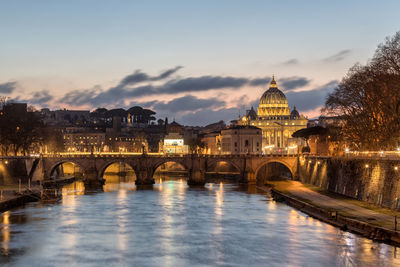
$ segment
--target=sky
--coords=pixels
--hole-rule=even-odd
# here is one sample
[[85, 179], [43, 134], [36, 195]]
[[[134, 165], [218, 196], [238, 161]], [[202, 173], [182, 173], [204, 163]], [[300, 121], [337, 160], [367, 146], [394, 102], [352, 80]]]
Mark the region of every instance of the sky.
[[67, 1], [47, 0], [0, 0], [0, 96], [5, 96], [14, 101], [26, 102], [36, 108], [64, 109], [127, 108], [137, 105], [157, 111], [156, 117], [174, 119], [183, 125], [204, 125], [221, 120], [228, 122], [252, 107], [256, 108], [263, 92], [267, 90], [271, 76], [275, 75], [279, 87], [286, 95], [291, 109], [294, 105], [303, 114], [309, 118], [317, 117], [328, 93], [332, 91], [352, 66], [357, 63], [365, 64], [373, 55], [378, 45], [400, 30], [400, 0], [371, 1], [365, 0], [341, 1], [305, 1], [207, 0], [197, 1], [71, 0]]

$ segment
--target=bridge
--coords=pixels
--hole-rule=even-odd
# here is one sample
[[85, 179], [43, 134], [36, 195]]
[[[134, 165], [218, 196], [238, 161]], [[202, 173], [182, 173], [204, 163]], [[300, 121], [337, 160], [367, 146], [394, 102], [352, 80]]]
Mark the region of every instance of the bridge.
[[64, 163], [71, 162], [80, 168], [83, 173], [83, 179], [85, 184], [94, 185], [102, 185], [104, 182], [103, 176], [107, 167], [114, 163], [123, 163], [129, 165], [134, 171], [136, 175], [136, 185], [150, 185], [154, 183], [153, 175], [158, 167], [165, 163], [170, 162], [178, 163], [183, 166], [188, 173], [188, 185], [204, 185], [205, 181], [205, 173], [209, 171], [211, 166], [215, 166], [218, 162], [226, 162], [235, 168], [240, 175], [241, 181], [247, 183], [256, 183], [258, 175], [263, 167], [272, 164], [278, 164], [287, 169], [290, 173], [292, 178], [296, 178], [298, 169], [298, 155], [199, 155], [195, 154], [187, 155], [163, 155], [157, 154], [153, 155], [145, 154], [56, 154], [37, 157], [34, 169], [31, 173], [36, 171], [35, 176], [41, 176], [43, 180], [48, 180], [54, 172], [57, 167]]

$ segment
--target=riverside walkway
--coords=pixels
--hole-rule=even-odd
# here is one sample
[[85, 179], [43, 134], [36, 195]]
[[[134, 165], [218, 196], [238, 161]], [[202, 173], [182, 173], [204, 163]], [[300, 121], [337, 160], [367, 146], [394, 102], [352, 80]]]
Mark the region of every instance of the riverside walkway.
[[303, 184], [297, 181], [270, 181], [269, 184], [273, 185], [274, 190], [288, 195], [299, 200], [320, 208], [332, 211], [335, 211], [342, 216], [360, 221], [366, 223], [391, 230], [395, 230], [395, 216], [397, 216], [399, 222], [397, 226], [397, 230], [400, 230], [400, 212], [376, 206], [376, 205], [342, 196], [324, 191], [319, 188], [312, 186]]

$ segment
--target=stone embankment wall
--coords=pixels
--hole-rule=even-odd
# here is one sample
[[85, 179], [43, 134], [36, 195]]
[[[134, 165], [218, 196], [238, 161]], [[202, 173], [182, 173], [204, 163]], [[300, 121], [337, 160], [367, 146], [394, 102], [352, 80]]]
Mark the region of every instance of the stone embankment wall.
[[400, 159], [374, 158], [354, 158], [340, 157], [336, 158], [324, 157], [313, 157], [309, 156], [300, 158], [299, 163], [299, 178], [301, 182], [314, 185], [328, 190], [329, 191], [382, 206], [394, 209], [400, 209]]

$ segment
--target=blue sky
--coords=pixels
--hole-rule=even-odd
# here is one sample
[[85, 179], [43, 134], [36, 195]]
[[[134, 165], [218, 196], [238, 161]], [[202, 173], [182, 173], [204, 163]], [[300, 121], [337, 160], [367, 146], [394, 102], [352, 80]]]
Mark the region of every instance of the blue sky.
[[[141, 105], [154, 109], [160, 117], [174, 117], [182, 123], [203, 125], [221, 119], [229, 121], [252, 105], [256, 107], [259, 98], [265, 89], [272, 74], [276, 75], [279, 87], [287, 94], [290, 105], [296, 105], [302, 112], [310, 117], [317, 116], [325, 96], [356, 62], [365, 63], [373, 54], [377, 45], [400, 29], [400, 1], [178, 1], [41, 1], [1, 0], [0, 8], [0, 94], [21, 101], [28, 101], [36, 107], [91, 109], [101, 106], [108, 108], [119, 106]], [[174, 70], [165, 77], [155, 79], [167, 70]], [[125, 77], [132, 77], [135, 82], [123, 83]]]

